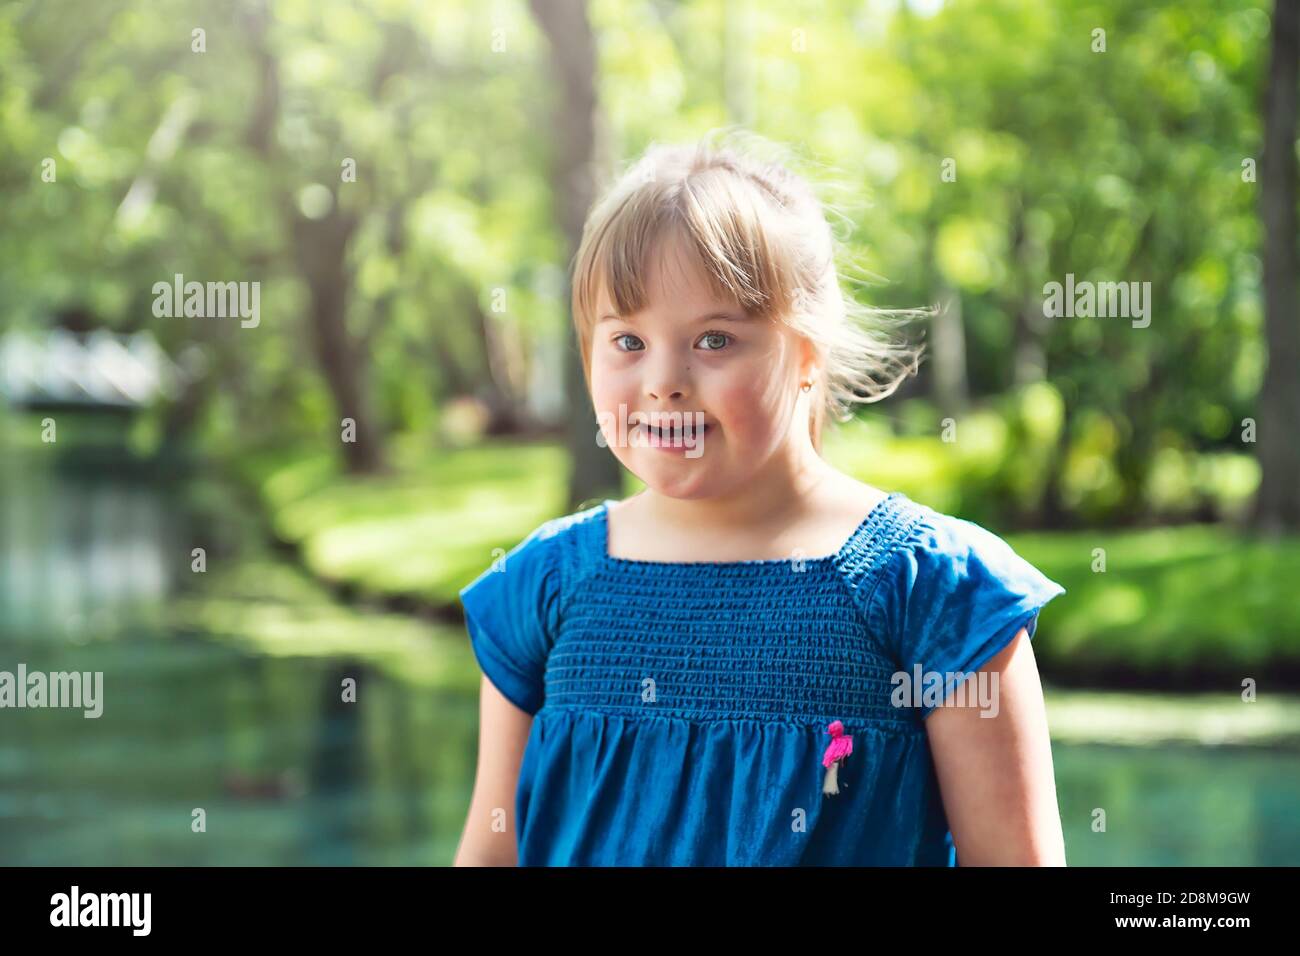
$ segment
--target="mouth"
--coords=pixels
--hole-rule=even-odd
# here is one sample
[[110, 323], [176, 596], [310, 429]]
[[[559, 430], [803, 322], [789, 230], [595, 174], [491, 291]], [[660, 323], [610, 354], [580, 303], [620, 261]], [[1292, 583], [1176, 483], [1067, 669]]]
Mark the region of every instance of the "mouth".
[[689, 423], [675, 427], [671, 425], [657, 427], [641, 421], [636, 427], [641, 430], [648, 446], [666, 448], [685, 447], [688, 443], [697, 447], [706, 436], [712, 433], [714, 426], [707, 423], [698, 427]]

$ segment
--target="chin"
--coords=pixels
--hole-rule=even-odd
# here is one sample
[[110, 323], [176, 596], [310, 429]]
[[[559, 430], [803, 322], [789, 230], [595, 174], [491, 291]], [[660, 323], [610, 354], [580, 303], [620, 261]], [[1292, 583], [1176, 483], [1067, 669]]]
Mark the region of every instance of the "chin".
[[674, 469], [661, 467], [644, 469], [638, 475], [645, 485], [657, 494], [673, 499], [688, 500], [710, 498], [719, 494], [721, 487], [716, 477], [701, 469], [682, 468]]

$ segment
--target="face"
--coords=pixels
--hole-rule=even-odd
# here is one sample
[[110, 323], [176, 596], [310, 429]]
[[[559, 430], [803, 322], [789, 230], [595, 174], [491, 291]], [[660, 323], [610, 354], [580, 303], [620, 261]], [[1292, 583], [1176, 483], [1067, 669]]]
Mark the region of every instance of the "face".
[[[716, 299], [689, 248], [667, 239], [663, 255], [651, 254], [646, 306], [635, 314], [619, 317], [604, 291], [599, 297], [591, 348], [591, 381], [593, 401], [604, 440], [624, 466], [657, 493], [676, 498], [696, 499], [722, 495], [758, 478], [765, 467], [809, 448], [807, 398], [798, 385], [806, 375], [815, 373], [813, 350], [801, 336], [779, 321], [748, 316], [738, 302]], [[648, 423], [667, 425], [680, 422], [684, 430], [661, 441]]]

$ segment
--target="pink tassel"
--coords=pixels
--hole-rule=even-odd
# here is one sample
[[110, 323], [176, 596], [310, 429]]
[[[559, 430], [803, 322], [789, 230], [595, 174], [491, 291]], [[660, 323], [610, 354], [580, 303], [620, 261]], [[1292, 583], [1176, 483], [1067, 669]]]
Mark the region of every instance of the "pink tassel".
[[839, 794], [838, 767], [852, 752], [852, 737], [844, 734], [844, 728], [841, 720], [835, 720], [829, 724], [827, 731], [833, 738], [825, 751], [822, 762], [827, 771], [823, 787], [823, 795]]

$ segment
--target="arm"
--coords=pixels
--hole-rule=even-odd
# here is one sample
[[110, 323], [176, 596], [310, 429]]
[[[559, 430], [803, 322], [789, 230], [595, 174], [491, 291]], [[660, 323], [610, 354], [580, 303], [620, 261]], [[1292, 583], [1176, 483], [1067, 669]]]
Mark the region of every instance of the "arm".
[[1065, 865], [1064, 845], [1056, 794], [1049, 736], [1041, 685], [1029, 637], [1023, 627], [1013, 641], [980, 670], [999, 672], [997, 691], [997, 717], [981, 717], [978, 707], [936, 706], [925, 722], [942, 795], [960, 865]]
[[[514, 705], [484, 676], [481, 681], [480, 698], [480, 725], [477, 770], [466, 823], [453, 862], [453, 866], [517, 866], [517, 836], [515, 824], [515, 801], [520, 767], [532, 724], [532, 716]], [[493, 829], [494, 821], [500, 817], [498, 810], [504, 811], [505, 829]]]

